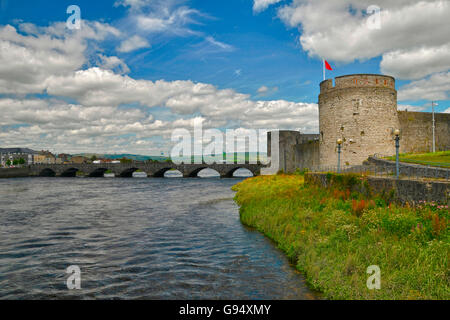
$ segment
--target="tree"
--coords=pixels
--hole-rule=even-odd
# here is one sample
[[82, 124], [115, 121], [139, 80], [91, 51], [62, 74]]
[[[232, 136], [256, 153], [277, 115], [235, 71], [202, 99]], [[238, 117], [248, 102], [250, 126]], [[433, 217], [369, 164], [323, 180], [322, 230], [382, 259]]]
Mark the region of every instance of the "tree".
[[13, 161], [13, 165], [15, 166], [19, 164], [19, 160], [18, 159], [14, 159]]
[[128, 163], [132, 163], [132, 160], [130, 159], [128, 159], [124, 157], [125, 158], [120, 159], [120, 161], [122, 164], [126, 163], [124, 164]]
[[6, 163], [7, 166], [11, 166], [11, 161], [9, 160], [7, 160]]
[[18, 161], [19, 164], [22, 165], [26, 163], [26, 161], [22, 158], [21, 157]]
[[97, 159], [96, 155], [94, 155], [91, 157], [91, 161], [96, 161]]

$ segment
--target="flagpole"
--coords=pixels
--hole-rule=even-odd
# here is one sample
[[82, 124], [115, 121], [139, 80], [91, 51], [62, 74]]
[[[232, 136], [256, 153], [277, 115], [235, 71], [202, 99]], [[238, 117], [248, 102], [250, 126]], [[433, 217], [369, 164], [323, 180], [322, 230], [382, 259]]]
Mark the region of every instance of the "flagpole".
[[325, 82], [326, 78], [325, 63], [325, 59], [323, 59], [323, 79]]

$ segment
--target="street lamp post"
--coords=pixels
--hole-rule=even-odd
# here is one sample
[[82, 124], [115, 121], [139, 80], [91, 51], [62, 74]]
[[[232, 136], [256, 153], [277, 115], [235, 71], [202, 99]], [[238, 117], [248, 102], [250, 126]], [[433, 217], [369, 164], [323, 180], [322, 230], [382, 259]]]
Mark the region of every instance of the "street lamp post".
[[398, 180], [399, 178], [399, 157], [400, 139], [400, 130], [396, 129], [394, 132], [395, 136], [396, 145], [396, 176]]
[[432, 152], [435, 153], [436, 151], [435, 128], [436, 130], [435, 119], [435, 111], [434, 107], [438, 105], [435, 101], [432, 101], [432, 127], [433, 141]]
[[338, 163], [337, 172], [339, 175], [340, 171], [341, 154], [341, 150], [343, 141], [342, 139], [338, 139], [337, 141], [338, 153]]

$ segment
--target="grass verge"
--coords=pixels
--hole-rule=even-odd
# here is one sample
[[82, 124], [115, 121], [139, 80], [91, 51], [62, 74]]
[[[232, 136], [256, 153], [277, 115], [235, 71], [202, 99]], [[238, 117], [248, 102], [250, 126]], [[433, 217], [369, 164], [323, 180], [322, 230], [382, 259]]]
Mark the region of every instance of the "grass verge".
[[[322, 292], [328, 299], [450, 299], [450, 272], [448, 268], [450, 234], [448, 224], [449, 215], [448, 208], [424, 203], [418, 208], [399, 207], [380, 198], [365, 199], [359, 194], [353, 194], [346, 190], [329, 190], [313, 186], [304, 185], [303, 177], [299, 175], [278, 175], [276, 176], [264, 176], [248, 179], [234, 186], [233, 190], [238, 191], [234, 199], [240, 207], [240, 215], [242, 223], [255, 228], [276, 242], [295, 264], [298, 270], [304, 273], [311, 287]], [[375, 264], [381, 268], [381, 290], [369, 290], [366, 284], [368, 279], [367, 268]]]
[[[400, 160], [401, 162], [421, 164], [424, 165], [437, 166], [439, 167], [450, 168], [450, 151], [444, 151], [440, 152], [433, 153], [415, 154], [400, 154]], [[389, 160], [395, 161], [395, 156], [386, 158]]]

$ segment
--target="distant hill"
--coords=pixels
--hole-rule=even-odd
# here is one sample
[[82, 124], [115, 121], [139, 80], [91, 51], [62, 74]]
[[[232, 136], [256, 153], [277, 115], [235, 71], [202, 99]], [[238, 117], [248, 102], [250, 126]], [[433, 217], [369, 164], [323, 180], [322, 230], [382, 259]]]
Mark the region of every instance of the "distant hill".
[[[170, 159], [169, 157], [159, 156], [150, 156], [130, 154], [104, 154], [84, 153], [79, 154], [75, 154], [74, 156], [82, 156], [90, 158], [95, 155], [98, 158], [113, 159], [113, 160], [125, 158], [137, 161], [145, 161], [149, 160], [160, 161], [165, 161]], [[236, 153], [235, 157], [236, 161], [240, 162], [244, 162], [248, 160], [249, 154], [243, 153]], [[188, 156], [188, 158], [180, 158], [176, 160], [181, 161], [188, 163], [195, 160], [193, 155], [190, 160]], [[268, 154], [264, 153], [260, 153], [259, 156], [261, 160], [265, 160]], [[251, 153], [251, 157], [256, 158], [257, 157], [257, 153]], [[228, 155], [224, 153], [222, 158], [226, 159]], [[211, 157], [205, 156], [204, 159], [206, 161]]]
[[113, 160], [125, 158], [137, 161], [145, 161], [149, 160], [164, 161], [169, 159], [168, 157], [160, 156], [147, 156], [143, 155], [127, 154], [102, 154], [84, 153], [80, 153], [82, 154], [77, 154], [74, 156], [82, 156], [90, 158], [95, 155], [98, 158], [111, 159]]

